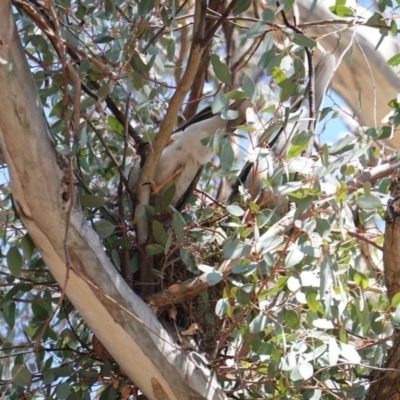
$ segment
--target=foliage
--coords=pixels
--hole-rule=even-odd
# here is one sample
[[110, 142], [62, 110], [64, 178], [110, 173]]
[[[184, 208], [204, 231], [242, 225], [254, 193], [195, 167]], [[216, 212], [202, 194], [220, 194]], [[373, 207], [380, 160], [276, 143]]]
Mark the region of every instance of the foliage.
[[[383, 239], [377, 228], [371, 234], [365, 230], [376, 220], [380, 228], [389, 184], [388, 177], [357, 188], [353, 183], [379, 154], [375, 141], [391, 134], [389, 127], [361, 128], [358, 136], [346, 135], [333, 143], [319, 145], [319, 164], [300, 173], [289, 173], [286, 159], [272, 164], [264, 185], [275, 195], [287, 195], [295, 207], [294, 224], [284, 235], [270, 235], [270, 228], [283, 217], [250, 197], [244, 189], [231, 205], [215, 201], [222, 178], [234, 180], [246, 160], [258, 150], [234, 152], [235, 147], [248, 149], [257, 121], [250, 122], [228, 138], [217, 134], [209, 145], [216, 147], [220, 156], [204, 168], [197, 190], [182, 213], [174, 209], [171, 225], [157, 219], [161, 210], [168, 209], [168, 191], [156, 205], [136, 210], [136, 220], [131, 220], [125, 185], [132, 164], [139, 161], [143, 145], [154, 140], [185, 67], [191, 42], [192, 2], [58, 0], [44, 3], [34, 0], [13, 0], [15, 19], [59, 153], [72, 156], [81, 204], [88, 221], [98, 233], [112, 262], [136, 292], [140, 289], [135, 223], [145, 214], [152, 218], [152, 242], [145, 247], [149, 255], [159, 255], [158, 273], [164, 286], [207, 272], [209, 285], [217, 285], [193, 304], [215, 342], [207, 347], [210, 362], [227, 394], [233, 398], [309, 399], [364, 398], [372, 369], [384, 361], [395, 319], [385, 294], [379, 255], [371, 245], [379, 249]], [[0, 393], [12, 398], [88, 399], [96, 392], [100, 399], [127, 398], [137, 390], [107, 355], [48, 272], [38, 250], [27, 233], [14, 209], [6, 172], [1, 187], [3, 265], [0, 270], [1, 334]], [[256, 81], [266, 83], [267, 106], [259, 113], [266, 136], [273, 136], [282, 125], [295, 117], [289, 114], [288, 102], [304, 89], [300, 83], [307, 80], [305, 48], [314, 48], [316, 40], [283, 25], [280, 11], [291, 12], [293, 0], [266, 6], [246, 1], [237, 1], [230, 18], [219, 27], [203, 57], [202, 72], [197, 75], [191, 93], [203, 95], [182, 108], [178, 121], [193, 115], [193, 104], [201, 106], [211, 103], [216, 110], [229, 100], [253, 96]], [[382, 13], [393, 4], [381, 0], [370, 24], [387, 36], [394, 27]], [[289, 146], [289, 157], [298, 162], [311, 136], [302, 131]], [[338, 118], [338, 108], [323, 109], [318, 136]], [[340, 17], [354, 17], [355, 11], [343, 0], [330, 9]], [[223, 11], [218, 2], [210, 2], [208, 29], [219, 19]], [[76, 108], [81, 118], [72, 138], [65, 134], [65, 123], [73, 119]], [[237, 260], [230, 275], [224, 276], [217, 268], [228, 260]], [[80, 85], [75, 85], [67, 67], [68, 62], [80, 78]], [[125, 124], [125, 116], [131, 121], [129, 130]], [[80, 90], [78, 105], [74, 96]], [[398, 65], [398, 56], [390, 62]], [[178, 320], [187, 323], [178, 313]]]

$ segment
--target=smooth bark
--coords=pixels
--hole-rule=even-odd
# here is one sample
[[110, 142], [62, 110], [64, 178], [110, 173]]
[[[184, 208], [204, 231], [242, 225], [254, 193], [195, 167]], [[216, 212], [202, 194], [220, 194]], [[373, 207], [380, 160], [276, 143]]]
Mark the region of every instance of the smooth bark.
[[[400, 52], [400, 41], [389, 32], [377, 49], [381, 34], [377, 28], [351, 24], [356, 18], [348, 18], [348, 26], [342, 23], [334, 24], [334, 19], [343, 22], [342, 18], [337, 17], [329, 11], [330, 1], [319, 1], [312, 13], [310, 10], [313, 0], [302, 0], [297, 3], [299, 14], [298, 22], [305, 31], [306, 35], [319, 38], [319, 42], [326, 51], [333, 52], [338, 60], [346, 52], [332, 82], [333, 90], [339, 94], [347, 103], [361, 125], [368, 126], [380, 126], [385, 118], [392, 109], [388, 105], [389, 100], [397, 98], [400, 83], [399, 70], [386, 64], [389, 59]], [[357, 4], [357, 9], [360, 21], [365, 22], [373, 14]], [[396, 149], [400, 149], [400, 132], [396, 132], [395, 136], [390, 142], [390, 146]], [[310, 23], [322, 20], [321, 26], [306, 27], [303, 23]], [[323, 21], [332, 21], [328, 24], [324, 24]]]

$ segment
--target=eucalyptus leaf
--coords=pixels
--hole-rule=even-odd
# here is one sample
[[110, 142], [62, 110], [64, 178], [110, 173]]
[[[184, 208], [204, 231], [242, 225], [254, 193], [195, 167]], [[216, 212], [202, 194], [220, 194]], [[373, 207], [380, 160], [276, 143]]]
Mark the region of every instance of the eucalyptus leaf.
[[223, 277], [222, 273], [218, 271], [213, 271], [209, 273], [208, 272], [206, 278], [209, 286], [213, 286], [217, 284], [222, 281]]
[[157, 221], [153, 221], [152, 226], [152, 231], [154, 238], [158, 244], [164, 247], [167, 243], [168, 235], [161, 223]]
[[17, 278], [21, 277], [22, 271], [23, 260], [21, 255], [18, 249], [14, 246], [13, 246], [11, 247], [10, 247], [7, 253], [7, 264], [9, 269], [13, 276]]
[[260, 314], [254, 318], [250, 323], [249, 328], [251, 333], [256, 334], [262, 332], [267, 325], [268, 321], [268, 317], [264, 314]]
[[104, 198], [99, 196], [93, 195], [82, 195], [84, 196], [80, 196], [80, 201], [82, 206], [85, 207], [90, 207], [99, 208], [105, 205], [106, 202]]
[[211, 63], [215, 74], [218, 79], [223, 83], [227, 84], [231, 84], [231, 74], [228, 68], [220, 59], [216, 54], [212, 54], [211, 57]]
[[357, 202], [358, 206], [366, 210], [374, 210], [382, 206], [380, 199], [373, 195], [368, 196], [362, 195], [358, 197]]
[[112, 235], [115, 229], [115, 225], [110, 222], [106, 220], [99, 220], [94, 223], [94, 227], [100, 238], [104, 239]]
[[31, 383], [32, 377], [30, 372], [29, 372], [28, 368], [23, 365], [19, 365], [17, 364], [18, 365], [14, 365], [11, 372], [12, 376], [13, 383], [18, 386], [22, 386], [23, 387], [27, 386]]

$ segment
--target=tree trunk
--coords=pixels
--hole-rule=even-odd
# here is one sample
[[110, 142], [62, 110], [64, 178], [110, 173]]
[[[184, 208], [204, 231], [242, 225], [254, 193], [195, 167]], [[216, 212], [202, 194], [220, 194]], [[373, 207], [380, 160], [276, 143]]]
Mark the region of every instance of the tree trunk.
[[[397, 169], [392, 176], [391, 199], [388, 203], [387, 210], [383, 253], [384, 269], [389, 301], [391, 301], [396, 294], [400, 292], [400, 191], [400, 169]], [[394, 333], [394, 343], [388, 354], [385, 364], [381, 366], [383, 370], [378, 370], [373, 376], [367, 400], [378, 400], [382, 399], [389, 400], [400, 400], [400, 336], [397, 329]]]

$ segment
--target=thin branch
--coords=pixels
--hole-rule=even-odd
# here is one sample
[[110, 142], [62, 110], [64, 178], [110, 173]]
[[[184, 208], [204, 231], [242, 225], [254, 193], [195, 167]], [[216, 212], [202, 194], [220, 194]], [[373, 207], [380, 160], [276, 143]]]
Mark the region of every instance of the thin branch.
[[[161, 125], [160, 130], [153, 143], [153, 150], [149, 155], [140, 173], [137, 186], [137, 203], [144, 205], [149, 204], [150, 196], [150, 186], [145, 183], [154, 181], [157, 165], [162, 152], [166, 146], [173, 130], [175, 120], [183, 101], [191, 86], [194, 78], [197, 72], [201, 57], [206, 43], [204, 42], [205, 28], [206, 0], [197, 0], [196, 2], [193, 40], [188, 62], [185, 72], [178, 86], [169, 103], [166, 115]], [[137, 236], [139, 246], [143, 246], [146, 242], [148, 238], [148, 223], [147, 218], [143, 217], [137, 223]], [[151, 271], [149, 271], [147, 259], [141, 259], [141, 274], [151, 281]]]

